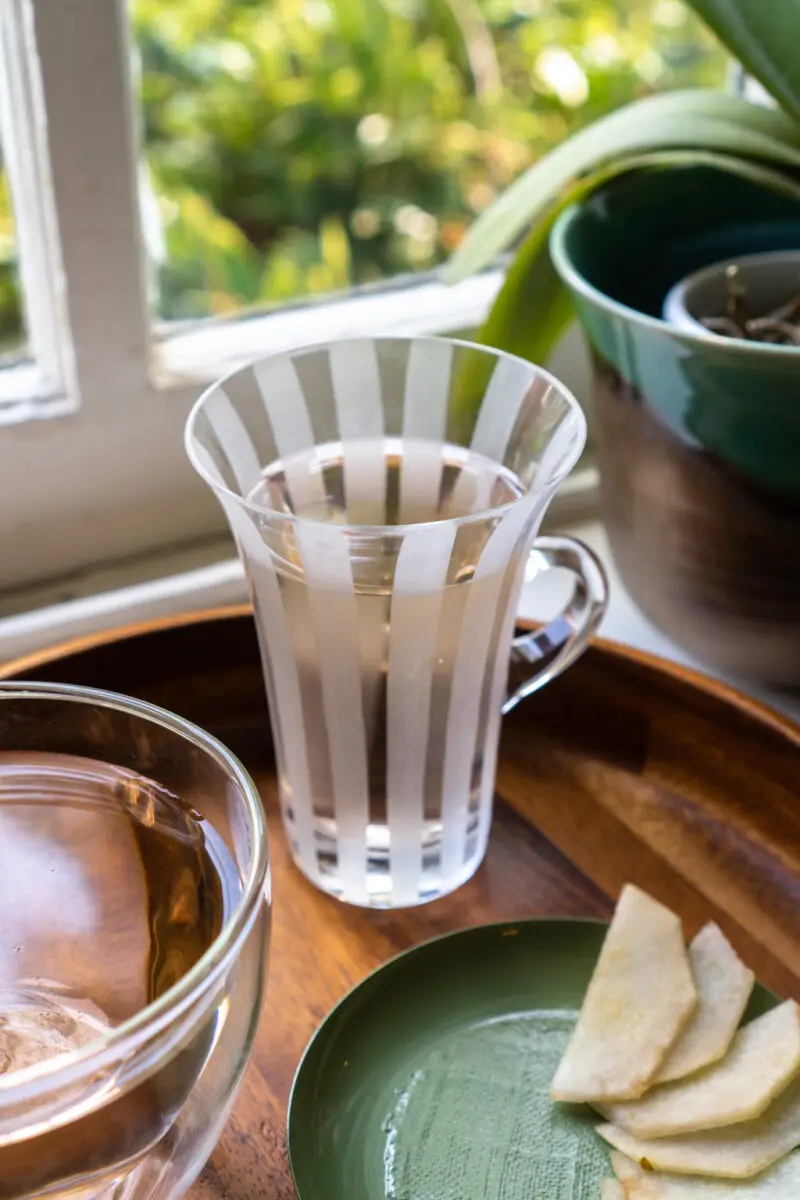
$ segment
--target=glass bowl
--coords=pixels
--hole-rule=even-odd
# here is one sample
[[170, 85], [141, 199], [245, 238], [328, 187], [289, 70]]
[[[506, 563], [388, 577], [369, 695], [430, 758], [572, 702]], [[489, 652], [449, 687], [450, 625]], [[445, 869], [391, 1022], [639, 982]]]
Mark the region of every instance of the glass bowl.
[[55, 684], [0, 682], [0, 1190], [3, 1200], [28, 1200], [43, 1196], [75, 1200], [169, 1200], [182, 1194], [202, 1169], [229, 1114], [251, 1051], [261, 1006], [270, 917], [270, 888], [266, 825], [258, 791], [241, 764], [220, 742], [187, 721], [144, 702], [96, 690]]

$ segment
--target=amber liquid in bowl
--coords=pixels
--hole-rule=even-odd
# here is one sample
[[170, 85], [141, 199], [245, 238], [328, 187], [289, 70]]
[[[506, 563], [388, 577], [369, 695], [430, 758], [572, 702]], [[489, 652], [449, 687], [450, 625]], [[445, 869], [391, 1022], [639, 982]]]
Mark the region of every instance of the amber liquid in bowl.
[[[7, 1087], [43, 1062], [82, 1049], [159, 998], [196, 964], [215, 938], [242, 891], [239, 871], [221, 836], [200, 815], [158, 785], [134, 772], [73, 755], [0, 752], [0, 1081]], [[127, 1086], [122, 1076], [107, 1079], [90, 1094], [76, 1087], [74, 1110], [25, 1128], [3, 1118], [6, 1099], [0, 1088], [0, 1199], [15, 1200], [47, 1194], [63, 1198], [125, 1196], [125, 1182], [164, 1137], [187, 1095], [197, 1082], [214, 1040], [214, 1012], [163, 1060], [156, 1054], [150, 1067]]]

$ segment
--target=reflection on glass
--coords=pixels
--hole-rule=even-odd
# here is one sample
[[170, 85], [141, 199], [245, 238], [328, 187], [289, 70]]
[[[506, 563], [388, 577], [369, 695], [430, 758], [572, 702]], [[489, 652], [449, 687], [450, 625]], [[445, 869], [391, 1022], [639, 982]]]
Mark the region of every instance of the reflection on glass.
[[223, 314], [251, 305], [269, 305], [433, 267], [449, 255], [474, 217], [525, 167], [580, 126], [640, 95], [677, 86], [722, 83], [725, 56], [679, 0], [169, 0], [132, 0], [146, 157], [143, 198], [148, 246], [155, 265], [157, 312], [167, 319]]
[[0, 370], [19, 360], [26, 348], [26, 336], [18, 267], [17, 248], [10, 192], [2, 158], [0, 152]]

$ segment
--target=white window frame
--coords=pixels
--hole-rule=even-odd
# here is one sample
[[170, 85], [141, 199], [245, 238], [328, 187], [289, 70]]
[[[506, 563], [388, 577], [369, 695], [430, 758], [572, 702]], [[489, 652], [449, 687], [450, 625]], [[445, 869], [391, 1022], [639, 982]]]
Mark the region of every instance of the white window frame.
[[28, 343], [25, 359], [17, 368], [0, 372], [0, 424], [11, 424], [38, 415], [57, 415], [76, 408], [76, 390], [56, 221], [45, 139], [44, 102], [36, 62], [30, 9], [0, 7], [0, 142], [3, 146], [6, 172], [14, 190], [16, 231], [20, 260], [21, 289], [26, 299]]
[[[73, 595], [91, 589], [92, 572], [115, 563], [143, 562], [214, 542], [226, 532], [221, 511], [189, 466], [183, 450], [183, 426], [201, 385], [262, 354], [350, 333], [445, 333], [476, 325], [483, 319], [503, 279], [499, 268], [450, 289], [429, 276], [274, 312], [153, 329], [149, 312], [140, 214], [137, 119], [132, 96], [126, 0], [0, 0], [0, 45], [4, 75], [2, 136], [13, 191], [33, 361], [0, 372], [0, 474], [3, 501], [0, 525], [0, 615], [24, 607], [25, 590], [32, 581], [53, 583], [37, 596]], [[587, 476], [586, 487], [593, 495], [596, 480]]]

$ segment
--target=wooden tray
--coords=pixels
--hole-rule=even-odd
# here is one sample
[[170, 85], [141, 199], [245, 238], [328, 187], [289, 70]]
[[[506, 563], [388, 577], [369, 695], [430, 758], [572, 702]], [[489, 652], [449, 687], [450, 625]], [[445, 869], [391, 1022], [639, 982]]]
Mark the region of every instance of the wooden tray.
[[233, 609], [136, 627], [7, 664], [2, 676], [66, 681], [117, 690], [163, 705], [209, 728], [240, 754], [261, 788], [270, 821], [275, 902], [267, 997], [253, 1060], [234, 1114], [210, 1163], [190, 1194], [193, 1200], [289, 1200], [294, 1194], [285, 1154], [285, 1114], [291, 1079], [304, 1046], [323, 1016], [353, 984], [390, 956], [438, 933], [487, 921], [536, 915], [607, 915], [624, 880], [637, 882], [682, 913], [689, 936], [708, 918], [716, 919], [765, 984], [800, 999], [800, 727], [716, 682], [656, 659], [599, 640], [569, 672], [524, 703], [505, 722], [497, 785], [496, 815], [488, 858], [473, 880], [454, 895], [419, 909], [377, 914], [345, 907], [319, 893], [291, 866], [280, 828], [270, 736], [253, 624], [247, 609]]

